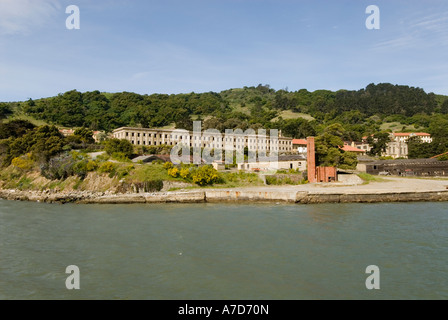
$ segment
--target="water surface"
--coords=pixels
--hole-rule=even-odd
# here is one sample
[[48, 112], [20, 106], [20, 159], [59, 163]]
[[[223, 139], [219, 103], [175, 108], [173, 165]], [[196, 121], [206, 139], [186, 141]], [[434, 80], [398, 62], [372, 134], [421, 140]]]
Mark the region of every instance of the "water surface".
[[[0, 299], [444, 299], [448, 298], [448, 204], [440, 203], [286, 205], [248, 204], [218, 204], [104, 205], [56, 205], [6, 201], [0, 200]], [[65, 268], [70, 265], [77, 265], [81, 271], [81, 291], [68, 291], [65, 286]], [[370, 291], [365, 288], [365, 268], [370, 265], [378, 265], [381, 271], [381, 290]]]

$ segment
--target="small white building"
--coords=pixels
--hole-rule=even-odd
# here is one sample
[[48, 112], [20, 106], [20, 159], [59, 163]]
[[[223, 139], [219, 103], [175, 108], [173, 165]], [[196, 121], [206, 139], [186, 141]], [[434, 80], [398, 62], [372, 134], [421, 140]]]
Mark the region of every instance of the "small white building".
[[278, 162], [253, 162], [238, 164], [238, 169], [245, 171], [254, 171], [256, 172], [261, 171], [284, 170], [288, 170], [292, 169], [302, 171], [307, 171], [307, 163], [306, 158], [302, 155], [287, 155], [283, 156], [278, 156]]
[[292, 142], [293, 148], [293, 152], [296, 152], [300, 154], [306, 154], [307, 152], [307, 140], [305, 139], [293, 139]]

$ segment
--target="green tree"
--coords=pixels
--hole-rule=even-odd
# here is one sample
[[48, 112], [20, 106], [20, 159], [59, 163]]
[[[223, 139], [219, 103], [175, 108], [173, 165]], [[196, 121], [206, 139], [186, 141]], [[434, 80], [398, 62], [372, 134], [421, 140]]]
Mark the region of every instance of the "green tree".
[[437, 155], [435, 148], [435, 144], [431, 143], [422, 143], [420, 138], [418, 137], [410, 137], [408, 141], [408, 158], [413, 159], [429, 158], [433, 156]]
[[446, 100], [442, 103], [441, 108], [441, 113], [446, 114], [448, 114], [448, 99], [444, 99]]
[[370, 146], [371, 146], [371, 150], [369, 152], [370, 155], [375, 156], [379, 156], [386, 151], [388, 143], [391, 141], [389, 132], [381, 132], [375, 134], [368, 137], [367, 141]]
[[110, 139], [105, 142], [105, 150], [109, 155], [113, 155], [115, 153], [120, 153], [127, 157], [128, 158], [130, 158], [133, 154], [134, 149], [132, 144], [128, 140], [122, 139]]
[[78, 138], [83, 145], [89, 144], [93, 144], [95, 141], [93, 137], [93, 131], [90, 130], [86, 128], [78, 128], [80, 129], [75, 130], [74, 135], [77, 139]]
[[337, 167], [348, 169], [355, 169], [357, 164], [357, 159], [356, 155], [350, 152], [345, 152], [341, 149], [344, 143], [341, 137], [345, 132], [340, 124], [335, 124], [330, 126], [325, 129], [323, 134], [317, 137], [315, 141], [316, 143], [316, 164], [320, 166], [324, 166]]
[[301, 118], [297, 119], [285, 120], [283, 122], [277, 123], [279, 124], [283, 134], [288, 137], [299, 138], [305, 138], [311, 136], [316, 136], [316, 131], [314, 126], [314, 122], [311, 122]]
[[10, 105], [9, 105], [5, 103], [0, 103], [0, 120], [4, 119], [5, 118], [11, 114], [13, 113], [11, 108]]
[[16, 138], [20, 137], [27, 133], [29, 131], [34, 129], [35, 127], [31, 122], [24, 120], [12, 120], [12, 121], [5, 123], [0, 123], [0, 139], [7, 139], [11, 137]]
[[9, 138], [7, 143], [8, 147], [6, 153], [3, 164], [7, 166], [11, 163], [12, 159], [31, 152], [31, 157], [32, 159], [41, 163], [47, 162], [50, 158], [55, 156], [62, 152], [65, 143], [65, 139], [56, 127], [52, 126], [42, 126], [28, 132], [24, 135], [18, 138]]
[[317, 137], [315, 141], [316, 143], [316, 161], [317, 165], [322, 166], [336, 166], [340, 163], [342, 152], [339, 147], [343, 146], [343, 142], [341, 138], [337, 136], [331, 134], [326, 132], [321, 135]]

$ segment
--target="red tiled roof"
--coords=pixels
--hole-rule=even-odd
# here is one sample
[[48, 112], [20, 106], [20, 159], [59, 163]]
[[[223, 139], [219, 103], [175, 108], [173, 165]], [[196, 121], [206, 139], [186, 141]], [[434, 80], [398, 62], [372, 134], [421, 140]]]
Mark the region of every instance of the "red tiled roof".
[[426, 133], [392, 133], [396, 136], [411, 136], [409, 135], [413, 134], [417, 136], [430, 136], [430, 134]]
[[307, 145], [307, 140], [303, 139], [293, 139], [292, 142], [293, 145]]
[[344, 147], [340, 147], [343, 151], [350, 152], [356, 152], [365, 153], [365, 150], [362, 150], [358, 148], [347, 145], [344, 145]]
[[443, 153], [433, 157], [431, 157], [431, 159], [435, 159], [444, 155], [447, 155], [448, 153], [448, 152], [444, 152], [446, 153]]

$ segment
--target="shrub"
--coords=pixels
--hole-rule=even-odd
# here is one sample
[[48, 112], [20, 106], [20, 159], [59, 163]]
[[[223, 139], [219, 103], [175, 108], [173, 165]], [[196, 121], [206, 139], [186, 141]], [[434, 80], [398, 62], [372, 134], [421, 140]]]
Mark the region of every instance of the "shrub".
[[[296, 180], [297, 176], [266, 176], [266, 184], [269, 185], [298, 185], [307, 183], [305, 179], [297, 179]], [[294, 177], [294, 179], [291, 178]]]
[[44, 177], [48, 179], [53, 180], [65, 179], [74, 174], [73, 168], [76, 162], [70, 155], [65, 155], [52, 158], [45, 164], [41, 168], [41, 173]]
[[192, 179], [193, 182], [201, 186], [210, 185], [216, 183], [218, 183], [222, 181], [222, 179], [219, 174], [218, 171], [211, 166], [203, 166], [194, 171], [191, 175]]
[[159, 191], [163, 189], [163, 181], [161, 180], [148, 180], [143, 183], [145, 192], [154, 192]]
[[187, 179], [189, 177], [190, 171], [188, 168], [182, 168], [180, 171], [180, 177], [184, 179]]
[[115, 173], [115, 172], [117, 165], [113, 163], [108, 161], [103, 163], [99, 166], [98, 171], [100, 173], [109, 173], [109, 176], [113, 176]]
[[96, 161], [92, 160], [89, 160], [86, 167], [87, 167], [87, 171], [89, 172], [96, 171], [98, 169], [98, 165]]
[[73, 165], [73, 173], [83, 179], [86, 177], [88, 171], [87, 168], [87, 164], [88, 162], [84, 160], [77, 162]]
[[16, 187], [20, 190], [27, 190], [32, 189], [33, 185], [32, 184], [32, 180], [30, 178], [24, 177], [22, 178], [21, 178]]
[[171, 162], [167, 162], [163, 165], [164, 169], [168, 170], [172, 168], [173, 168], [173, 163]]
[[112, 158], [118, 161], [122, 162], [126, 162], [130, 161], [127, 155], [121, 152], [115, 152], [111, 155], [111, 159]]
[[119, 179], [121, 179], [129, 174], [133, 169], [135, 169], [134, 165], [125, 165], [127, 166], [122, 166], [117, 169], [116, 168], [116, 173]]
[[83, 154], [77, 151], [73, 151], [72, 150], [71, 155], [73, 159], [73, 160], [77, 161], [78, 160], [83, 160], [85, 158]]
[[106, 152], [110, 155], [112, 155], [115, 153], [120, 153], [124, 154], [125, 157], [131, 157], [133, 153], [133, 146], [130, 141], [122, 139], [123, 140], [117, 139], [111, 139], [105, 142], [105, 148]]
[[173, 176], [171, 177], [177, 178], [179, 174], [179, 169], [175, 167], [174, 168], [168, 169], [168, 175]]
[[270, 176], [266, 176], [266, 184], [269, 185], [278, 185], [279, 183], [278, 179], [276, 177]]
[[28, 153], [26, 156], [18, 157], [13, 159], [12, 161], [12, 165], [24, 171], [28, 171], [32, 169], [34, 163], [30, 158]]

